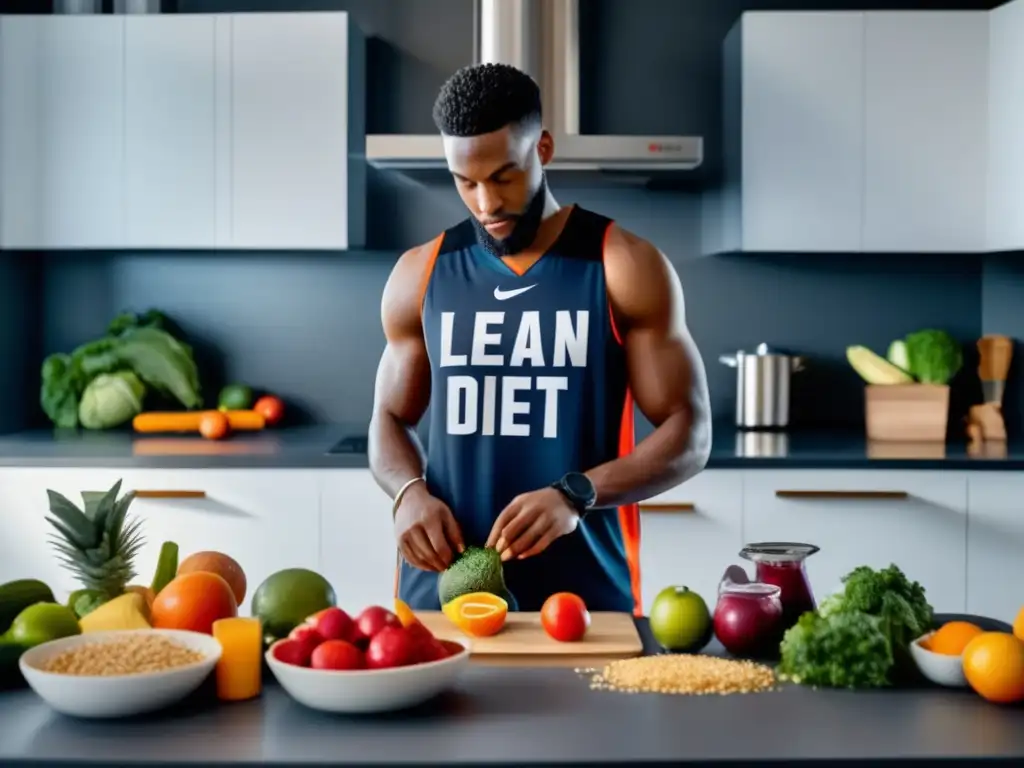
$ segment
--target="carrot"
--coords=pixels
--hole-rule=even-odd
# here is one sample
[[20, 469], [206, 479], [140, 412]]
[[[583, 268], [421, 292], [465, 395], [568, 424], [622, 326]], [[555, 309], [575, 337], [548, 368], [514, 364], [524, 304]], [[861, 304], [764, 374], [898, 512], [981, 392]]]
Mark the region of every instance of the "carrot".
[[[203, 416], [209, 411], [188, 411], [186, 412], [149, 412], [138, 414], [133, 420], [133, 427], [136, 432], [147, 433], [176, 432], [199, 432]], [[261, 414], [251, 410], [224, 411], [232, 431], [259, 431], [265, 427], [265, 419]]]

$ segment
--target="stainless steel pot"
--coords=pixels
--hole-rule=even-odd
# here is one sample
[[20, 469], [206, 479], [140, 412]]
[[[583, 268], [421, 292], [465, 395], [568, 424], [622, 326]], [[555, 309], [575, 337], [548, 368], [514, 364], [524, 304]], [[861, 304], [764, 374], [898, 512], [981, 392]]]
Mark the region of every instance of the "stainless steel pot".
[[803, 370], [805, 358], [773, 350], [762, 342], [753, 353], [739, 351], [734, 354], [720, 356], [720, 362], [736, 369], [736, 406], [735, 419], [737, 427], [745, 429], [788, 427], [790, 414], [790, 392], [791, 374]]

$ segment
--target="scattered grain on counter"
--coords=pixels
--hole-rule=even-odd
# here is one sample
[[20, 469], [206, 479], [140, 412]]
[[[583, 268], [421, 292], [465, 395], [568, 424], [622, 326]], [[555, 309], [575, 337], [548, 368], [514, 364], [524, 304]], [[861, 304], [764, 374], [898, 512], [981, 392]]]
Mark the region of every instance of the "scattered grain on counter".
[[206, 655], [176, 643], [161, 635], [138, 632], [112, 640], [81, 645], [51, 658], [43, 667], [46, 672], [84, 676], [115, 676], [164, 671], [196, 663], [204, 659]]
[[642, 657], [614, 661], [599, 671], [586, 670], [591, 674], [591, 689], [630, 693], [652, 693], [702, 695], [763, 692], [773, 690], [776, 684], [775, 674], [770, 667], [745, 660], [732, 660], [703, 655], [673, 654]]

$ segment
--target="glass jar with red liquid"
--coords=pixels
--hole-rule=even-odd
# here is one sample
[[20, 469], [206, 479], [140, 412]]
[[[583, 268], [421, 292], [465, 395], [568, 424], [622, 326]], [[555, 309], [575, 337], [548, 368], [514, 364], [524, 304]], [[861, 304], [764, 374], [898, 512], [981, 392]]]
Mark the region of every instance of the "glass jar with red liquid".
[[746, 545], [740, 552], [740, 556], [755, 563], [756, 571], [754, 581], [778, 587], [783, 611], [783, 631], [794, 625], [804, 612], [815, 610], [816, 606], [805, 565], [806, 559], [819, 551], [819, 547], [810, 544], [781, 542], [766, 542]]
[[779, 587], [773, 585], [747, 582], [743, 570], [734, 566], [729, 569], [719, 586], [719, 592], [713, 619], [715, 635], [727, 651], [734, 656], [767, 660], [777, 657], [784, 629], [782, 625], [783, 613]]

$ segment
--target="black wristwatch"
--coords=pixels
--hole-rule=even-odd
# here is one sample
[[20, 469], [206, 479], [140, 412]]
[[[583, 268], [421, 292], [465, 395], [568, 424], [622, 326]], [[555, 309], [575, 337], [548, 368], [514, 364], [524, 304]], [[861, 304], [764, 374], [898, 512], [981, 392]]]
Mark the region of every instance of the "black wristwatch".
[[587, 475], [577, 472], [569, 472], [550, 486], [559, 491], [567, 498], [578, 514], [583, 515], [594, 506], [597, 496], [595, 487]]

